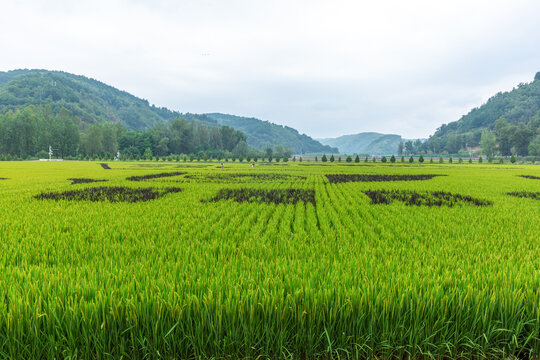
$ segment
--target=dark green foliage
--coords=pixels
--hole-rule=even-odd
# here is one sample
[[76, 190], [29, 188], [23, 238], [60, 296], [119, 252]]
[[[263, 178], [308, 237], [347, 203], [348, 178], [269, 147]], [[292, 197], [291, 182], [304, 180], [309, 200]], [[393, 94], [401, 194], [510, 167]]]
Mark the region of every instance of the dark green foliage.
[[356, 155], [355, 159], [355, 163], [359, 163], [360, 162], [359, 155]]
[[481, 155], [478, 160], [479, 163], [482, 163], [483, 161], [483, 159]]
[[429, 174], [415, 175], [387, 175], [365, 174], [331, 174], [325, 175], [330, 183], [358, 182], [375, 182], [398, 181], [413, 181], [428, 180], [433, 178], [437, 176], [446, 176], [444, 175]]
[[133, 181], [141, 181], [153, 179], [168, 177], [177, 176], [182, 175], [187, 173], [183, 172], [168, 172], [166, 173], [162, 173], [154, 174], [139, 176], [133, 176], [126, 178], [126, 180]]
[[80, 178], [69, 178], [66, 180], [68, 180], [72, 181], [71, 185], [82, 184], [98, 182], [105, 182], [109, 180], [99, 179]]
[[399, 201], [411, 206], [443, 206], [452, 207], [462, 205], [487, 206], [492, 205], [492, 201], [483, 200], [461, 195], [438, 191], [421, 193], [408, 190], [368, 190], [363, 192], [371, 199], [371, 204], [389, 204], [395, 201]]
[[458, 163], [462, 164], [460, 163], [463, 163], [463, 159], [460, 157], [459, 156]]
[[335, 160], [334, 155], [331, 155], [330, 159], [330, 163], [331, 161], [333, 163]]
[[111, 169], [107, 163], [100, 163], [100, 165], [103, 169], [108, 170], [110, 170]]
[[411, 156], [409, 159], [409, 163], [413, 163], [414, 162], [414, 158]]
[[512, 154], [510, 161], [512, 164], [516, 163], [516, 157], [513, 155]]
[[424, 159], [423, 155], [420, 155], [419, 159], [417, 160], [421, 163], [425, 162], [424, 161]]
[[451, 163], [453, 162], [452, 156], [451, 158], [450, 156], [448, 162]]
[[310, 203], [315, 205], [316, 203], [314, 190], [295, 189], [274, 189], [270, 190], [258, 189], [251, 189], [243, 188], [241, 189], [221, 189], [216, 196], [208, 200], [208, 202], [216, 202], [222, 200], [231, 200], [242, 203], [245, 202], [267, 203], [280, 204], [295, 204], [299, 202]]
[[352, 161], [352, 160], [351, 156], [347, 156], [346, 161], [347, 163], [351, 163]]
[[507, 195], [508, 195], [521, 198], [528, 198], [538, 200], [540, 200], [540, 192], [534, 192], [521, 191], [517, 192], [508, 192]]
[[386, 155], [385, 157], [384, 155], [381, 159], [382, 164], [383, 163], [386, 163], [387, 161]]
[[42, 193], [33, 197], [39, 200], [53, 200], [90, 201], [95, 202], [99, 201], [120, 202], [132, 202], [147, 201], [157, 199], [169, 193], [176, 193], [182, 190], [179, 188], [138, 188], [116, 187], [99, 187], [95, 188], [87, 188], [79, 190], [60, 192], [54, 192]]
[[390, 159], [391, 164], [392, 163], [395, 163], [396, 162], [396, 158], [393, 154]]
[[401, 163], [405, 163], [405, 159], [403, 155], [401, 158]]
[[327, 158], [325, 154], [324, 153], [321, 159], [322, 162], [327, 162]]
[[518, 176], [523, 178], [530, 179], [540, 180], [540, 177], [529, 175], [518, 175]]

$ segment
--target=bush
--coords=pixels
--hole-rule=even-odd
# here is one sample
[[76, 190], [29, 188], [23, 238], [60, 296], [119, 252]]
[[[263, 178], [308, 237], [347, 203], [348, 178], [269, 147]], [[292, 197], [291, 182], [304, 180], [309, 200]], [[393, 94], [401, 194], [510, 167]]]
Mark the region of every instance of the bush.
[[366, 164], [368, 161], [368, 157], [367, 155], [364, 161]]
[[323, 162], [327, 162], [328, 161], [326, 156], [324, 153], [321, 159], [322, 161]]
[[[499, 159], [499, 163], [502, 164], [504, 163], [504, 161], [502, 157]], [[533, 162], [534, 164], [534, 161]]]
[[472, 161], [472, 157], [470, 157], [468, 161], [470, 163], [474, 162]]
[[432, 156], [430, 159], [430, 163], [433, 164], [434, 162]]
[[394, 155], [392, 155], [390, 159], [391, 164], [392, 163], [395, 163], [396, 161], [396, 159]]
[[330, 163], [331, 161], [333, 163], [335, 160], [334, 155], [331, 155], [330, 159]]
[[359, 163], [360, 161], [359, 157], [357, 154], [355, 158], [355, 163]]
[[351, 156], [347, 156], [346, 161], [347, 163], [351, 163], [352, 161], [352, 160]]
[[401, 163], [405, 163], [405, 159], [403, 155], [401, 158]]
[[516, 163], [516, 159], [515, 155], [512, 155], [510, 161], [512, 164]]
[[372, 159], [372, 162], [375, 163], [376, 163], [376, 157], [375, 155]]
[[382, 163], [386, 163], [387, 161], [387, 159], [384, 155], [381, 160]]
[[478, 163], [482, 163], [483, 161], [483, 159], [481, 155], [478, 160]]
[[409, 159], [409, 163], [413, 163], [414, 161], [414, 159], [412, 155]]
[[449, 157], [449, 163], [452, 163], [453, 161], [452, 157]]
[[460, 156], [458, 159], [458, 163], [461, 163], [459, 164], [463, 163], [463, 160]]
[[421, 163], [425, 162], [424, 161], [423, 155], [420, 155], [419, 159], [417, 160]]

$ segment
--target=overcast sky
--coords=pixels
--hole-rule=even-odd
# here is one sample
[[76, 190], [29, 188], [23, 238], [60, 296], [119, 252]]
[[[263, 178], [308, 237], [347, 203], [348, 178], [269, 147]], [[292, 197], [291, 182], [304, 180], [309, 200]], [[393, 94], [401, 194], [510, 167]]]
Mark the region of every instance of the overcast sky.
[[185, 1], [145, 0], [42, 1], [3, 0], [1, 4], [0, 37], [0, 71], [22, 68], [40, 68], [65, 71], [94, 78], [143, 98], [154, 104], [183, 112], [218, 112], [254, 117], [293, 127], [313, 137], [330, 137], [366, 131], [396, 133], [408, 138], [427, 137], [442, 124], [456, 120], [500, 90], [509, 90], [521, 82], [531, 82], [540, 67], [540, 0], [459, 0], [445, 1], [421, 0], [335, 1], [300, 0], [278, 1], [269, 0]]

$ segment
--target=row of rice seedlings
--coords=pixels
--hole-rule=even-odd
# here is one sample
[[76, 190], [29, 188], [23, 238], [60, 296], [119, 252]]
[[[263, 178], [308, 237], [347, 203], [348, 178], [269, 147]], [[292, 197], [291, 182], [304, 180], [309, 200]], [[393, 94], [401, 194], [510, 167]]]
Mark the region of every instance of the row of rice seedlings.
[[100, 165], [103, 169], [107, 170], [111, 169], [107, 163], [100, 163]]
[[258, 189], [242, 188], [240, 189], [222, 189], [213, 197], [206, 201], [211, 202], [216, 202], [222, 200], [233, 200], [240, 203], [245, 202], [284, 204], [295, 204], [300, 201], [307, 203], [316, 204], [315, 195], [315, 190], [295, 189], [274, 189], [270, 190]]

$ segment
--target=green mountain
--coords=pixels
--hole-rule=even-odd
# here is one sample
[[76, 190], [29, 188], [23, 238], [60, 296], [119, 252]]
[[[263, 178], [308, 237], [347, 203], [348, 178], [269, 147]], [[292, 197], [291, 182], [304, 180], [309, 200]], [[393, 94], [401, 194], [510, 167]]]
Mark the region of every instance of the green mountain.
[[10, 110], [23, 109], [29, 105], [50, 106], [53, 114], [58, 114], [62, 108], [67, 109], [73, 117], [77, 119], [83, 129], [89, 125], [108, 122], [120, 124], [129, 130], [148, 130], [157, 124], [164, 123], [182, 116], [189, 122], [196, 120], [211, 128], [226, 124], [245, 133], [250, 146], [259, 149], [281, 145], [291, 148], [295, 153], [337, 152], [337, 150], [323, 145], [304, 134], [300, 134], [294, 129], [255, 119], [222, 114], [200, 114], [182, 113], [150, 105], [147, 101], [93, 79], [60, 71], [34, 70], [15, 70], [0, 73], [0, 115]]
[[334, 138], [317, 139], [323, 144], [339, 148], [339, 153], [348, 154], [367, 154], [378, 155], [397, 154], [399, 143], [405, 140], [400, 135], [384, 134], [373, 132], [366, 132], [352, 135], [346, 135]]
[[262, 149], [268, 146], [272, 147], [276, 145], [285, 146], [293, 150], [295, 154], [314, 153], [338, 153], [337, 149], [330, 146], [324, 145], [308, 136], [300, 133], [291, 127], [274, 124], [270, 122], [257, 119], [217, 113], [204, 114], [209, 118], [215, 120], [220, 125], [224, 125], [232, 127], [243, 132], [247, 135], [247, 141], [250, 146], [258, 149]]
[[486, 139], [490, 136], [495, 137], [497, 151], [502, 155], [509, 155], [513, 153], [520, 155], [534, 154], [535, 150], [529, 152], [529, 145], [540, 141], [539, 135], [540, 119], [540, 71], [532, 83], [522, 83], [509, 92], [499, 92], [480, 107], [472, 109], [469, 113], [463, 116], [457, 121], [442, 125], [424, 144], [424, 150], [439, 153], [444, 151], [453, 154], [480, 146], [483, 134], [487, 131]]
[[36, 70], [15, 70], [7, 72], [0, 72], [0, 113], [4, 113], [10, 110], [21, 109], [29, 105], [49, 105], [52, 109], [53, 113], [57, 113], [63, 108], [67, 109], [71, 115], [77, 117], [84, 124], [91, 124], [105, 122], [119, 123], [129, 130], [145, 130], [156, 124], [179, 117], [180, 113], [149, 105], [147, 101], [93, 79], [58, 71]]

